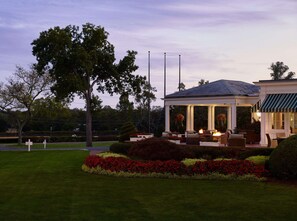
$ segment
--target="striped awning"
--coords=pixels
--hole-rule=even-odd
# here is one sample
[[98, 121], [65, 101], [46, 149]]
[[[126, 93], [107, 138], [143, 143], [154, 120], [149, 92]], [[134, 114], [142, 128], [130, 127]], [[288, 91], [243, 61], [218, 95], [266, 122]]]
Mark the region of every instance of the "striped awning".
[[267, 94], [259, 110], [261, 112], [297, 112], [297, 93], [291, 93], [287, 94]]

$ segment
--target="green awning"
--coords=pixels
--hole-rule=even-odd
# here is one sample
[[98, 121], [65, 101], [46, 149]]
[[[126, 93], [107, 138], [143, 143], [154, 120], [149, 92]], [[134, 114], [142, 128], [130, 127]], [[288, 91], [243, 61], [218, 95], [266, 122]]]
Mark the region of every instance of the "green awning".
[[267, 94], [259, 110], [261, 112], [297, 112], [297, 93], [291, 93], [287, 94]]

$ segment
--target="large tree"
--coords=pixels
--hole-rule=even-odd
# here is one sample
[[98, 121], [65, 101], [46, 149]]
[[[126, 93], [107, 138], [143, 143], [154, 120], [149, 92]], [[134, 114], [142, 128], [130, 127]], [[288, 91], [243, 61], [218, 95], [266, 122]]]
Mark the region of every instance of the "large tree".
[[269, 69], [273, 71], [270, 74], [273, 80], [290, 79], [292, 79], [296, 73], [291, 71], [287, 73], [286, 77], [285, 74], [289, 69], [289, 67], [282, 62], [277, 61], [276, 63], [272, 63]]
[[78, 26], [68, 26], [64, 28], [56, 27], [52, 28], [47, 31], [41, 32], [39, 38], [32, 42], [33, 48], [33, 54], [36, 58], [38, 63], [37, 66], [39, 71], [47, 69], [56, 82], [52, 88], [52, 90], [59, 99], [72, 98], [76, 94], [86, 101], [86, 126], [87, 146], [92, 146], [92, 102], [95, 98], [94, 94], [95, 90], [101, 93], [108, 92], [109, 94], [125, 92], [137, 94], [141, 92], [141, 88], [146, 78], [136, 75], [131, 74], [139, 68], [135, 64], [135, 57], [137, 53], [134, 51], [128, 51], [126, 56], [117, 63], [115, 58], [114, 47], [108, 40], [108, 34], [103, 27], [88, 23], [83, 25], [81, 32]]
[[19, 145], [22, 141], [22, 132], [23, 128], [30, 119], [32, 115], [32, 110], [34, 102], [44, 93], [49, 92], [51, 80], [48, 74], [44, 73], [42, 76], [38, 75], [36, 70], [34, 66], [32, 65], [29, 70], [25, 70], [23, 67], [17, 66], [16, 70], [12, 77], [9, 78], [6, 84], [2, 83], [0, 85], [0, 111], [8, 116], [11, 124], [15, 125], [17, 127], [19, 140], [18, 141]]

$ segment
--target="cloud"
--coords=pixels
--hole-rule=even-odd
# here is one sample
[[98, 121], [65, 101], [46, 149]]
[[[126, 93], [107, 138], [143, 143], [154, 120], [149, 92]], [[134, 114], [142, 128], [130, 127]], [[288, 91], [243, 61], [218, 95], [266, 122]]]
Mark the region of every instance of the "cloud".
[[291, 0], [207, 0], [183, 0], [140, 0], [87, 0], [10, 0], [1, 2], [0, 15], [0, 66], [1, 78], [15, 70], [15, 64], [26, 66], [35, 60], [31, 53], [32, 49], [30, 43], [38, 36], [40, 32], [56, 26], [64, 27], [70, 24], [80, 26], [87, 22], [102, 26], [110, 33], [109, 40], [115, 47], [117, 59], [124, 56], [127, 50], [138, 50], [137, 61], [139, 68], [137, 74], [147, 75], [147, 51], [151, 50], [151, 69], [153, 85], [158, 89], [157, 97], [163, 97], [163, 53], [167, 51], [168, 93], [176, 90], [178, 82], [178, 55], [182, 54], [182, 80], [189, 87], [202, 78], [210, 81], [223, 78], [244, 80], [250, 82], [267, 75], [267, 66], [276, 59], [281, 59], [290, 66], [291, 71], [297, 71], [297, 65], [294, 59], [297, 55], [297, 48], [295, 40], [297, 36], [296, 26], [297, 22], [297, 0]]

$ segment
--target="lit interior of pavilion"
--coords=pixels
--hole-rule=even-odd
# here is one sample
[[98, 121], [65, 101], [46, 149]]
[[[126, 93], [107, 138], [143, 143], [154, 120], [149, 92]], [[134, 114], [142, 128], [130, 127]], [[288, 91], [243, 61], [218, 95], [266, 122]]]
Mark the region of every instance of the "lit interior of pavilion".
[[[165, 111], [165, 131], [162, 136], [169, 136], [173, 134], [193, 140], [195, 136], [206, 137], [209, 136], [204, 134], [212, 134], [213, 139], [217, 136], [223, 145], [229, 145], [224, 136], [231, 133], [238, 133], [238, 129], [244, 126], [240, 124], [254, 124], [258, 126], [258, 137], [249, 135], [249, 127], [244, 131], [239, 131], [239, 135], [231, 135], [234, 138], [246, 139], [244, 143], [234, 143], [245, 146], [245, 143], [257, 143], [258, 145], [266, 146], [271, 143], [271, 139], [275, 139], [279, 136], [287, 137], [297, 132], [297, 79], [292, 80], [281, 80], [277, 81], [271, 80], [267, 80], [256, 82], [252, 84], [240, 81], [228, 80], [220, 80], [181, 91], [166, 95], [164, 99]], [[199, 139], [200, 144], [211, 145], [221, 145], [208, 142], [209, 138], [203, 140]]]

